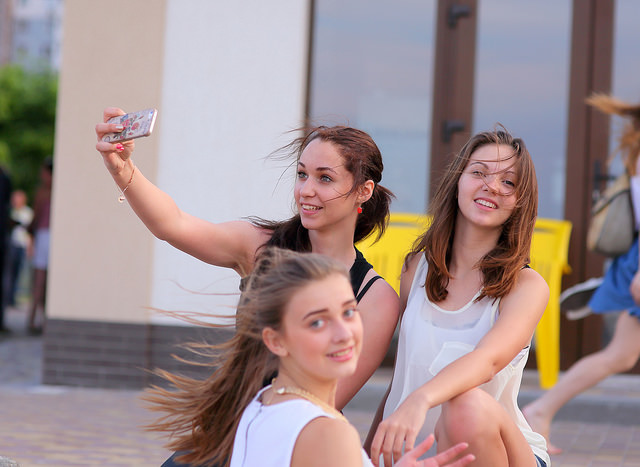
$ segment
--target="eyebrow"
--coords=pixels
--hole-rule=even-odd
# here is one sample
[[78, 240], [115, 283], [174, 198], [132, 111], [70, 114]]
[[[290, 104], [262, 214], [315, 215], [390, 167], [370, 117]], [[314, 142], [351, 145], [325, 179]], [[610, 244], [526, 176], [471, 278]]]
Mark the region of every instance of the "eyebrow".
[[[303, 320], [305, 320], [308, 318], [317, 314], [320, 314], [325, 312], [329, 309], [325, 308], [321, 308], [323, 309], [314, 310], [310, 312], [309, 312], [303, 316]], [[346, 301], [342, 303], [343, 307], [348, 305], [355, 304], [357, 303], [355, 299], [355, 298]]]
[[[315, 170], [320, 171], [327, 171], [335, 173], [338, 173], [331, 167], [319, 167]], [[306, 169], [306, 167], [304, 163], [300, 161], [298, 161], [298, 165], [301, 166]]]
[[[517, 171], [513, 170], [514, 164], [512, 164], [512, 165], [503, 170], [494, 173], [502, 173], [514, 175], [517, 175]], [[486, 168], [488, 168], [488, 163], [487, 165], [484, 161], [478, 160], [471, 160], [469, 164], [470, 166], [475, 164], [479, 164]]]

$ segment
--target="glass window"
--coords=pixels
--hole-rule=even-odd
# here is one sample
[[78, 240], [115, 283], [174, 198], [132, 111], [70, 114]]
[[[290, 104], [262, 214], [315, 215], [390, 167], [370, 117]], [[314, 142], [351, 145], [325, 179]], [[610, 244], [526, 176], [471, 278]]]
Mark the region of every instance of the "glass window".
[[[615, 6], [614, 52], [613, 59], [612, 95], [631, 103], [640, 103], [640, 55], [638, 48], [640, 41], [640, 30], [636, 22], [640, 16], [640, 3], [636, 0], [617, 0]], [[616, 143], [624, 122], [621, 117], [613, 117], [611, 121], [610, 142], [611, 151], [615, 150]], [[611, 170], [611, 174], [621, 174], [623, 169], [619, 158], [617, 156]]]
[[497, 122], [502, 123], [513, 135], [523, 138], [535, 163], [539, 187], [539, 213], [541, 217], [564, 218], [565, 168], [566, 139], [568, 110], [568, 91], [572, 13], [571, 0], [540, 0], [533, 2], [506, 0], [483, 0], [479, 2], [474, 103], [473, 132], [492, 129]]
[[397, 194], [391, 208], [396, 212], [425, 212], [428, 182], [434, 44], [436, 0], [401, 0], [394, 2], [378, 0], [316, 0], [315, 4], [310, 99], [310, 116], [313, 123], [350, 125], [368, 132], [377, 143], [382, 153], [385, 167], [382, 184]]

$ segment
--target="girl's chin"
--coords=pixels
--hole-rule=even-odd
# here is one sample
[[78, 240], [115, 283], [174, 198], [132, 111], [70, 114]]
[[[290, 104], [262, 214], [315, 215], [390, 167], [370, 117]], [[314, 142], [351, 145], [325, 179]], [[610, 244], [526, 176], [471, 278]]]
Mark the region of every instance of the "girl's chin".
[[327, 369], [327, 371], [320, 374], [316, 374], [316, 378], [319, 380], [330, 381], [335, 381], [350, 377], [355, 373], [356, 369], [356, 365], [341, 364], [339, 368]]
[[357, 360], [354, 359], [353, 361], [345, 362], [338, 362], [339, 368], [336, 368], [336, 377], [339, 379], [352, 376], [355, 372], [357, 367]]

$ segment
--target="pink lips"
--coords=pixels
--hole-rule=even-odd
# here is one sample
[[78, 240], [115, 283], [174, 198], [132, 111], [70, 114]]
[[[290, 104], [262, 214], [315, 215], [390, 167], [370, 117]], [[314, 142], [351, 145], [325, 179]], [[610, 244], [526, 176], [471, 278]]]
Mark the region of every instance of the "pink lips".
[[348, 361], [352, 359], [354, 354], [354, 348], [353, 346], [328, 354], [328, 357], [333, 360], [339, 362], [343, 362]]
[[487, 209], [497, 209], [497, 204], [490, 200], [482, 198], [478, 198], [474, 200], [475, 204]]
[[306, 203], [300, 203], [300, 205], [299, 210], [306, 215], [313, 215], [317, 213], [322, 209], [321, 207]]

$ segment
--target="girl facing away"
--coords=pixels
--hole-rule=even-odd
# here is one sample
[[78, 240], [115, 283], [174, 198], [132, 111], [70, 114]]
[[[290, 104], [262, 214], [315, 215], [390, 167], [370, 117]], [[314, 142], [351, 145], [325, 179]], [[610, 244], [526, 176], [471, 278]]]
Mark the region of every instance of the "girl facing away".
[[332, 257], [350, 269], [353, 291], [357, 298], [364, 329], [363, 350], [357, 370], [339, 382], [335, 405], [341, 410], [366, 382], [384, 359], [399, 317], [399, 299], [392, 287], [378, 275], [354, 245], [377, 229], [381, 236], [387, 224], [392, 193], [381, 185], [383, 166], [381, 153], [372, 138], [364, 131], [342, 126], [309, 128], [287, 146], [296, 160], [297, 170], [294, 197], [298, 213], [290, 219], [283, 221], [267, 221], [257, 218], [252, 221], [237, 221], [212, 223], [183, 212], [168, 195], [146, 179], [131, 159], [134, 149], [134, 140], [114, 144], [101, 141], [106, 133], [123, 131], [122, 125], [105, 123], [111, 118], [126, 113], [119, 108], [106, 108], [103, 114], [103, 122], [96, 125], [97, 143], [96, 148], [102, 155], [104, 164], [137, 216], [156, 237], [209, 264], [233, 269], [242, 277], [252, 272], [257, 252], [264, 246], [271, 245], [298, 251], [320, 253]]
[[530, 467], [550, 465], [544, 438], [531, 430], [517, 405], [517, 396], [533, 333], [549, 299], [548, 285], [539, 274], [528, 267], [530, 247], [537, 213], [538, 190], [533, 162], [523, 142], [500, 127], [494, 131], [479, 133], [472, 137], [451, 162], [440, 183], [429, 209], [433, 221], [430, 227], [416, 242], [406, 260], [401, 282], [401, 302], [403, 310], [396, 362], [392, 382], [373, 422], [365, 447], [369, 448], [373, 462], [378, 466], [380, 455], [387, 467], [426, 433], [435, 432], [438, 452], [443, 452], [462, 440], [467, 441], [478, 466], [521, 466]]
[[[323, 255], [297, 253], [276, 248], [268, 248], [260, 255], [241, 295], [236, 315], [236, 334], [228, 342], [210, 347], [214, 372], [207, 380], [201, 381], [161, 372], [178, 390], [155, 388], [147, 392], [146, 399], [166, 415], [152, 427], [172, 433], [170, 448], [188, 451], [183, 460], [195, 465], [262, 466], [266, 467], [361, 466], [372, 465], [361, 447], [358, 432], [335, 407], [338, 382], [356, 371], [362, 347], [363, 330], [357, 303], [350, 284], [348, 270], [339, 262]], [[475, 458], [470, 454], [459, 457], [467, 446], [460, 443], [430, 459], [416, 460], [433, 442], [431, 436], [399, 460], [398, 466], [438, 466], [463, 467]], [[278, 368], [277, 378], [263, 388], [264, 368]], [[208, 350], [199, 345], [198, 353]]]

